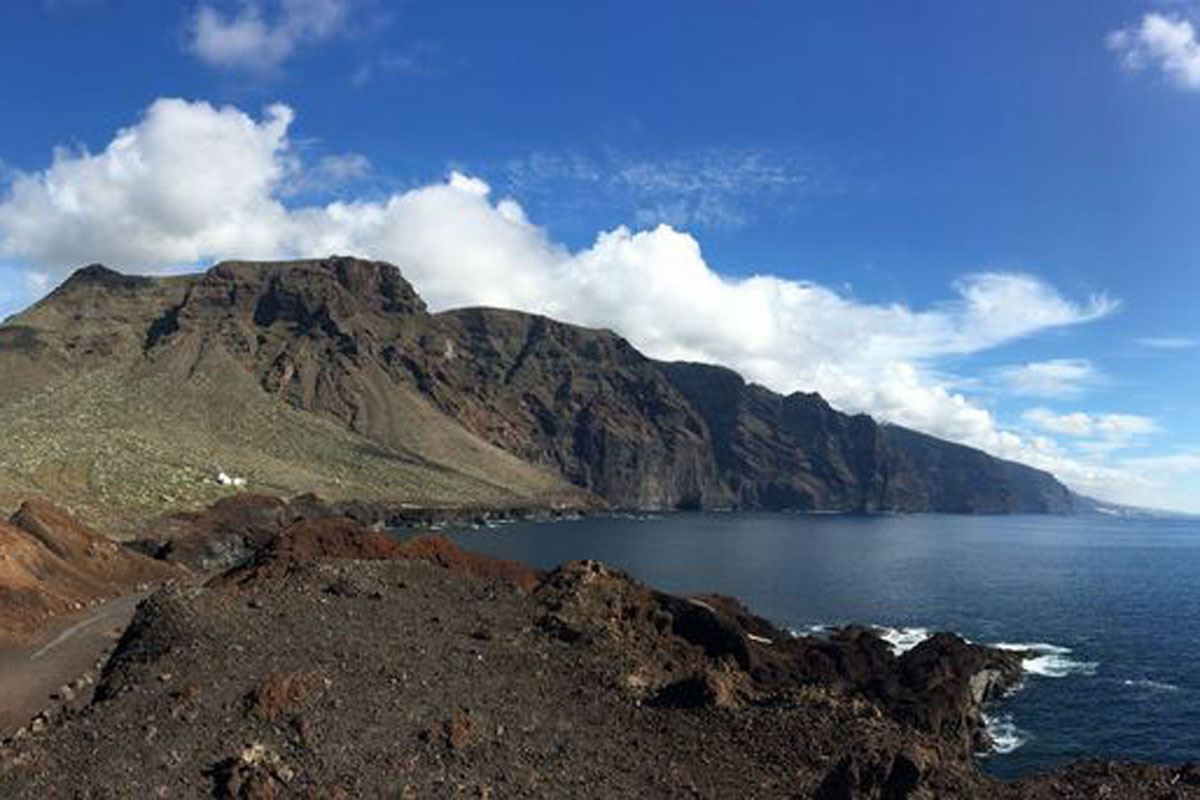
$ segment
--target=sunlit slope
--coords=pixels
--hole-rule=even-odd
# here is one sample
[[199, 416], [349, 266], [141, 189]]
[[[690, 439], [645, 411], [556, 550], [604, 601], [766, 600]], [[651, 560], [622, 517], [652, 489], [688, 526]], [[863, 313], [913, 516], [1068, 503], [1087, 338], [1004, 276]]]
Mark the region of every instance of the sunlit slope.
[[983, 452], [833, 409], [816, 394], [779, 395], [718, 366], [656, 362], [612, 331], [584, 328], [513, 310], [478, 308], [431, 314], [395, 266], [337, 256], [309, 262], [224, 262], [199, 275], [169, 278], [128, 277], [96, 265], [80, 271], [33, 308], [0, 327], [0, 434], [9, 443], [0, 458], [0, 502], [35, 493], [68, 504], [87, 505], [98, 520], [120, 513], [140, 518], [169, 507], [211, 500], [225, 489], [213, 481], [218, 472], [246, 479], [252, 489], [424, 505], [539, 506], [602, 502], [627, 509], [716, 508], [992, 513], [1073, 511], [1075, 497], [1051, 475]]
[[[0, 498], [9, 504], [26, 495], [44, 496], [109, 518], [129, 513], [141, 518], [170, 507], [208, 501], [227, 490], [214, 480], [219, 472], [246, 478], [252, 488], [429, 505], [498, 505], [557, 502], [580, 496], [559, 480], [480, 439], [431, 406], [415, 389], [340, 351], [357, 337], [365, 343], [374, 340], [357, 308], [338, 320], [346, 328], [309, 335], [284, 318], [265, 321], [263, 307], [288, 303], [274, 295], [269, 278], [254, 275], [263, 291], [248, 300], [247, 284], [210, 276], [165, 279], [131, 278], [89, 267], [36, 306], [0, 327], [0, 439]], [[334, 284], [304, 290], [337, 293], [345, 290]]]

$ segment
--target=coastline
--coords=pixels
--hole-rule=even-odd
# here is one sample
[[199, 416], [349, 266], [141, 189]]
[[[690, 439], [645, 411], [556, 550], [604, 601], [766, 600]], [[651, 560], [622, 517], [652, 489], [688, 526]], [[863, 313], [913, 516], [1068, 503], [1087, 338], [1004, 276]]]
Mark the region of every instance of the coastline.
[[[989, 702], [1019, 681], [1022, 652], [978, 647], [949, 634], [938, 634], [899, 655], [876, 632], [851, 626], [824, 640], [791, 637], [730, 598], [665, 595], [595, 562], [578, 562], [547, 572], [463, 552], [444, 540], [419, 538], [404, 542], [341, 517], [294, 523], [275, 535], [248, 564], [200, 587], [162, 589], [143, 605], [101, 677], [97, 704], [66, 713], [43, 733], [6, 744], [0, 786], [19, 791], [67, 789], [53, 766], [68, 758], [89, 782], [118, 787], [124, 779], [80, 750], [85, 742], [138, 735], [128, 726], [155, 719], [148, 766], [165, 752], [179, 752], [184, 762], [158, 774], [183, 797], [200, 790], [194, 773], [227, 762], [238, 781], [276, 782], [287, 792], [330, 775], [322, 764], [344, 758], [326, 747], [347, 724], [362, 725], [395, 701], [426, 712], [392, 719], [394, 750], [353, 739], [382, 758], [412, 757], [421, 765], [405, 779], [429, 790], [451, 770], [464, 785], [497, 790], [496, 775], [524, 776], [534, 797], [564, 789], [581, 763], [571, 757], [538, 775], [526, 772], [522, 747], [553, 740], [573, 753], [600, 747], [608, 774], [592, 777], [619, 797], [652, 791], [667, 796], [690, 781], [702, 796], [728, 796], [725, 771], [762, 781], [750, 796], [865, 797], [890, 785], [963, 797], [1083, 797], [1105, 780], [1128, 797], [1155, 796], [1166, 785], [1190, 792], [1195, 768], [1081, 764], [1011, 782], [986, 778], [974, 761]], [[249, 711], [229, 717], [277, 674], [321, 676], [313, 699], [280, 701], [297, 705], [269, 722]], [[676, 765], [657, 776], [639, 772], [633, 784], [616, 775], [635, 751]], [[724, 766], [717, 772], [682, 758], [694, 736]], [[264, 746], [284, 771], [229, 750], [231, 740]], [[753, 745], [732, 733], [746, 725], [762, 728]], [[385, 777], [359, 771], [354, 785], [366, 788]], [[539, 720], [528, 732], [513, 721], [531, 713]], [[374, 619], [390, 619], [371, 636], [362, 626]], [[592, 721], [588, 730], [567, 723], [582, 714]], [[808, 743], [797, 750], [793, 739], [803, 731]], [[579, 697], [598, 697], [585, 711]], [[318, 678], [294, 678], [306, 687]]]

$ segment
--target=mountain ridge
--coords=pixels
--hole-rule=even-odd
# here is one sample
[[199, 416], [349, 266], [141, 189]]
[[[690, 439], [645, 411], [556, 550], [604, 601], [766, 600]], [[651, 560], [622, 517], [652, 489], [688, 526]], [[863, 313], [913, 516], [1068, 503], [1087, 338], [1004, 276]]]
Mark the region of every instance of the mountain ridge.
[[[644, 509], [717, 508], [983, 513], [1073, 511], [1076, 497], [1048, 473], [860, 415], [842, 414], [815, 394], [779, 395], [720, 366], [651, 360], [617, 334], [505, 309], [469, 308], [432, 313], [396, 266], [380, 262], [332, 257], [288, 262], [223, 262], [200, 274], [168, 277], [129, 276], [96, 264], [79, 270], [41, 301], [0, 325], [0, 430], [22, 442], [21, 426], [31, 419], [42, 441], [29, 443], [3, 465], [17, 477], [0, 486], [0, 502], [17, 490], [96, 495], [96, 485], [148, 480], [143, 469], [111, 469], [93, 456], [98, 437], [59, 433], [53, 419], [96, 418], [92, 429], [108, 432], [105, 446], [142, 441], [136, 457], [151, 466], [158, 461], [174, 482], [131, 503], [144, 513], [167, 503], [203, 503], [219, 494], [206, 478], [218, 467], [244, 472], [259, 489], [435, 505], [607, 506]], [[60, 482], [73, 468], [67, 458], [40, 455], [57, 441], [88, 465], [86, 478]], [[106, 503], [129, 506], [131, 499], [113, 488]], [[180, 446], [156, 455], [173, 438]], [[204, 452], [188, 460], [189, 445]]]

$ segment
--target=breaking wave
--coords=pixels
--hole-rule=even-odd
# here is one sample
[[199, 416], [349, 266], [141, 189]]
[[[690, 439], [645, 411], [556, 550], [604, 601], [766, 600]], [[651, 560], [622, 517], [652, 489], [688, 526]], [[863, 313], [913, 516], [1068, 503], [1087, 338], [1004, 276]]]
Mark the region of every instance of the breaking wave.
[[988, 753], [1002, 755], [1010, 753], [1019, 748], [1028, 741], [1028, 735], [1017, 726], [1011, 714], [1003, 713], [993, 715], [984, 713], [984, 719], [987, 733], [992, 743], [992, 748]]
[[[1050, 678], [1061, 678], [1078, 675], [1089, 676], [1096, 674], [1100, 662], [1079, 660], [1071, 657], [1073, 652], [1071, 648], [1044, 642], [1001, 642], [988, 645], [994, 648], [1013, 651], [1023, 651], [1027, 654], [1022, 663], [1023, 671], [1028, 674]], [[931, 636], [933, 632], [926, 627], [903, 627], [873, 626], [879, 635], [890, 647], [894, 655], [899, 656], [909, 651]], [[837, 626], [815, 624], [791, 631], [795, 635], [823, 635]], [[1170, 685], [1151, 682], [1127, 682], [1128, 686], [1140, 685], [1144, 688], [1163, 688]]]
[[1100, 663], [1092, 661], [1082, 661], [1071, 658], [1072, 648], [1046, 643], [1010, 643], [1004, 642], [990, 645], [999, 649], [1028, 652], [1027, 657], [1023, 659], [1022, 668], [1026, 673], [1051, 678], [1060, 678], [1076, 675], [1094, 676]]
[[897, 628], [887, 627], [876, 627], [875, 629], [883, 640], [888, 643], [894, 654], [898, 656], [912, 649], [931, 636], [932, 632], [922, 627], [901, 627]]

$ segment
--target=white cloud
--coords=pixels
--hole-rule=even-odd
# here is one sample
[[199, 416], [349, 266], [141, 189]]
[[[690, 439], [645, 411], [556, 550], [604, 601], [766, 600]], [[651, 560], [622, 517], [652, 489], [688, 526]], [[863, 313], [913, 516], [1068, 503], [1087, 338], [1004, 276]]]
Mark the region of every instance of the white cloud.
[[1200, 91], [1200, 47], [1193, 24], [1185, 19], [1170, 17], [1157, 13], [1143, 15], [1141, 23], [1110, 33], [1106, 40], [1109, 48], [1119, 55], [1123, 65], [1132, 71], [1141, 71], [1153, 67], [1158, 69], [1178, 88], [1191, 91]]
[[351, 0], [278, 0], [273, 14], [264, 11], [264, 3], [257, 0], [244, 0], [236, 13], [227, 15], [209, 3], [201, 4], [193, 17], [190, 33], [189, 49], [200, 59], [211, 66], [266, 75], [278, 70], [301, 45], [317, 43], [329, 39], [341, 30], [348, 17]]
[[1171, 475], [1194, 475], [1200, 478], [1200, 452], [1182, 452], [1163, 455], [1133, 458], [1125, 460], [1125, 465], [1131, 468], [1157, 473], [1165, 473]]
[[336, 181], [344, 181], [358, 179], [366, 176], [371, 170], [370, 160], [362, 154], [350, 153], [346, 154], [331, 155], [321, 158], [315, 170], [320, 174]]
[[1016, 395], [1042, 397], [1069, 397], [1078, 395], [1102, 382], [1105, 376], [1087, 359], [1052, 359], [1044, 361], [1001, 367], [995, 373], [1008, 391]]
[[294, 114], [284, 105], [272, 105], [258, 122], [237, 110], [174, 99], [157, 100], [136, 125], [120, 130], [102, 153], [56, 151], [52, 165], [43, 172], [19, 175], [11, 185], [10, 195], [0, 206], [0, 252], [60, 274], [66, 268], [101, 259], [141, 267], [196, 263], [207, 256], [240, 250], [259, 255], [276, 251], [288, 214], [274, 196], [292, 167], [287, 155], [287, 131]]
[[1197, 489], [1200, 484], [1200, 451], [1183, 451], [1159, 455], [1130, 458], [1118, 462], [1122, 474], [1129, 476], [1129, 480], [1116, 488], [1105, 499], [1142, 506], [1200, 513], [1200, 500]]
[[[1071, 451], [1090, 458], [1094, 462], [1098, 457], [1113, 463], [1114, 454], [1132, 447], [1144, 445], [1148, 437], [1163, 432], [1155, 419], [1146, 416], [1121, 413], [1098, 413], [1076, 412], [1059, 414], [1044, 408], [1032, 408], [1022, 414], [1023, 421], [1034, 429], [1071, 438]], [[1132, 476], [1126, 467], [1124, 479], [1127, 484]], [[1113, 493], [1111, 489], [1103, 496], [1111, 497]], [[1139, 482], [1145, 482], [1145, 476], [1140, 476]]]
[[1137, 340], [1137, 343], [1148, 348], [1160, 350], [1173, 350], [1192, 349], [1200, 346], [1200, 339], [1185, 337], [1145, 337]]
[[1002, 270], [967, 275], [950, 287], [945, 301], [924, 308], [866, 303], [824, 285], [763, 275], [734, 279], [709, 266], [695, 237], [665, 225], [637, 231], [622, 227], [599, 233], [590, 246], [573, 253], [532, 222], [515, 199], [494, 197], [487, 182], [464, 174], [375, 201], [360, 200], [292, 207], [282, 201], [299, 159], [287, 134], [293, 112], [283, 105], [270, 106], [258, 120], [234, 108], [161, 99], [98, 154], [58, 152], [47, 170], [18, 176], [0, 209], [0, 253], [29, 268], [60, 276], [74, 266], [99, 260], [120, 268], [152, 270], [225, 258], [270, 258], [348, 253], [395, 262], [435, 309], [474, 304], [513, 307], [619, 331], [653, 357], [723, 363], [776, 390], [818, 390], [838, 408], [860, 411], [1053, 470], [1082, 490], [1095, 491], [1118, 482], [1117, 473], [1067, 458], [1045, 437], [1024, 437], [1002, 427], [988, 410], [977, 405], [933, 371], [938, 358], [979, 352], [1047, 329], [1084, 323], [1110, 314], [1117, 304], [1102, 295], [1072, 301], [1036, 277]]
[[1058, 414], [1044, 408], [1034, 408], [1025, 412], [1023, 418], [1028, 422], [1047, 432], [1077, 437], [1098, 436], [1108, 439], [1127, 441], [1131, 438], [1161, 432], [1156, 420], [1145, 416], [1129, 414], [1092, 414], [1081, 412]]
[[1040, 429], [1058, 434], [1074, 436], [1085, 436], [1090, 434], [1094, 427], [1094, 420], [1090, 415], [1080, 412], [1058, 415], [1044, 408], [1035, 408], [1024, 412], [1023, 417], [1026, 421]]

